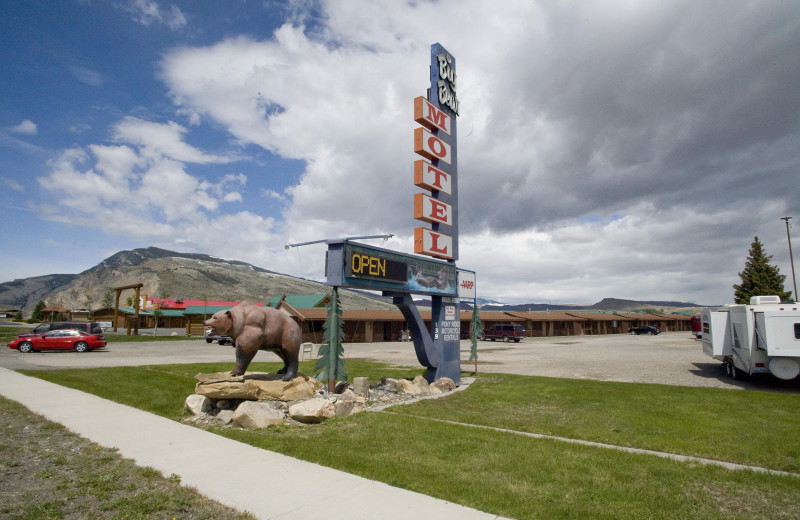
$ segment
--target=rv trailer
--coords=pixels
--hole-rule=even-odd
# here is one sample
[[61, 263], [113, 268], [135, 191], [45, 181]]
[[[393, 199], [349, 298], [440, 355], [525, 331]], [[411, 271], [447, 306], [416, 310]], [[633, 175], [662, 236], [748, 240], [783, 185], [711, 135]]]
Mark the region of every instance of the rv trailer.
[[701, 314], [702, 330], [702, 343], [704, 353], [724, 363], [728, 375], [734, 379], [743, 374], [751, 374], [770, 373], [779, 379], [790, 380], [800, 375], [800, 309], [798, 303], [781, 303], [779, 296], [753, 296], [749, 305], [733, 304], [718, 308], [703, 310]]

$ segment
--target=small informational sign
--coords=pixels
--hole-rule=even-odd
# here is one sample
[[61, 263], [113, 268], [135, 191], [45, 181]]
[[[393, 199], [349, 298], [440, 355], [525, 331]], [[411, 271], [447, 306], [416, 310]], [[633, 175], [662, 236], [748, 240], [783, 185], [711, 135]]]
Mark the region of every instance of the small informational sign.
[[446, 307], [445, 305], [445, 319], [449, 321], [452, 321], [456, 319], [455, 310], [455, 306], [451, 305], [447, 305]]
[[457, 273], [458, 293], [458, 298], [473, 300], [476, 298], [476, 279], [475, 272], [466, 270], [459, 269]]

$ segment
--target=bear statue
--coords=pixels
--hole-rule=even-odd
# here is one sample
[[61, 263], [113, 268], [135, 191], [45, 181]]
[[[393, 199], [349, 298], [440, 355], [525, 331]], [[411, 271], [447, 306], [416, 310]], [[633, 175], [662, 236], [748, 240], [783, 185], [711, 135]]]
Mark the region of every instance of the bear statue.
[[267, 350], [275, 352], [284, 362], [284, 366], [278, 373], [283, 375], [282, 379], [287, 382], [297, 376], [301, 337], [299, 325], [285, 312], [271, 307], [260, 307], [250, 302], [244, 301], [230, 309], [217, 312], [203, 324], [212, 327], [214, 334], [228, 336], [235, 340], [236, 367], [229, 373], [233, 376], [243, 375], [258, 350]]

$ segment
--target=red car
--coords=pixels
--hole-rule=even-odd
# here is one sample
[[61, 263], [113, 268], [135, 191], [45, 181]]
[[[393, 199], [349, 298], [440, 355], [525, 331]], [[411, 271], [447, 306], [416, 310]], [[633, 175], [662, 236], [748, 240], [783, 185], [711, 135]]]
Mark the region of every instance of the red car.
[[20, 352], [25, 353], [41, 350], [74, 350], [78, 352], [85, 352], [91, 350], [105, 347], [107, 342], [104, 336], [95, 334], [90, 334], [70, 329], [51, 330], [40, 336], [24, 337], [14, 339], [8, 343], [8, 347], [12, 349], [16, 349]]

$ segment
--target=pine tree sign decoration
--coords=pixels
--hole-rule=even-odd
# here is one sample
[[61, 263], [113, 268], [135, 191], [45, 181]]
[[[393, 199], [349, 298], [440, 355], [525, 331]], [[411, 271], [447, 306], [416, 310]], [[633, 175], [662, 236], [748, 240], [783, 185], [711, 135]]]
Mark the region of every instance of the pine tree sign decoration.
[[324, 332], [323, 343], [320, 348], [315, 370], [320, 370], [314, 377], [320, 381], [327, 380], [329, 393], [334, 391], [337, 379], [345, 381], [347, 377], [343, 358], [344, 350], [341, 343], [344, 338], [344, 322], [342, 318], [338, 287], [333, 287], [331, 296], [327, 311], [327, 317], [323, 326]]
[[475, 374], [477, 372], [478, 346], [477, 348], [478, 338], [482, 332], [482, 321], [480, 317], [477, 303], [473, 305], [473, 312], [470, 327], [471, 350], [469, 360], [475, 362]]

